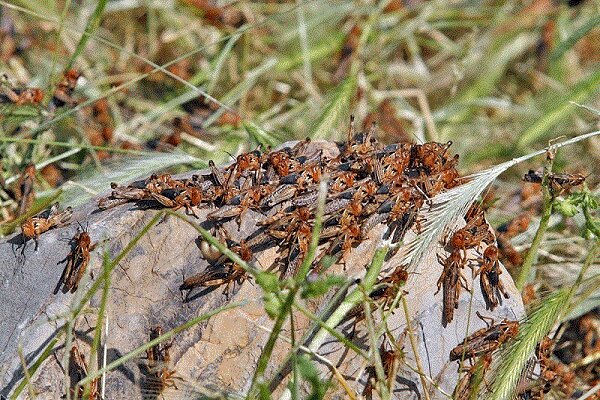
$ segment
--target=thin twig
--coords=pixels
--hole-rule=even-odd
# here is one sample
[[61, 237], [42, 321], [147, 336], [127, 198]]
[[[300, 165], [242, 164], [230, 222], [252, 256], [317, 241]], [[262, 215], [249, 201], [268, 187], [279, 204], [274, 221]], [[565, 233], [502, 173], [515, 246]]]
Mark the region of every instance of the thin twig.
[[386, 378], [382, 363], [381, 356], [378, 350], [377, 341], [373, 318], [371, 314], [371, 308], [369, 303], [367, 300], [369, 294], [363, 293], [363, 304], [365, 320], [368, 332], [371, 357], [377, 378], [380, 395], [382, 399], [390, 399], [390, 394], [387, 389]]
[[[109, 323], [109, 319], [108, 314], [105, 319], [105, 330], [104, 334], [103, 355], [103, 363], [102, 367], [105, 371], [106, 370], [107, 357], [107, 353], [108, 345], [107, 347], [108, 335]], [[101, 398], [103, 399], [105, 398], [106, 380], [106, 372], [102, 373], [101, 384]]]
[[415, 337], [412, 331], [410, 314], [409, 314], [407, 302], [405, 296], [402, 296], [401, 301], [402, 301], [403, 309], [405, 315], [407, 326], [407, 331], [417, 366], [418, 371], [422, 386], [425, 399], [428, 400], [430, 399], [428, 390], [424, 376], [425, 376], [421, 362]]

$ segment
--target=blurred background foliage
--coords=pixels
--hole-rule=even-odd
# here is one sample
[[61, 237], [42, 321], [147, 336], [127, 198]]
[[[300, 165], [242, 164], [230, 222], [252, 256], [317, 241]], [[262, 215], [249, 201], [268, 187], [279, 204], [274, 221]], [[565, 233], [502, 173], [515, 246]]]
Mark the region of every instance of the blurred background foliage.
[[[100, 161], [124, 157], [120, 153], [142, 151], [145, 163], [118, 178], [122, 181], [147, 173], [141, 167], [154, 169], [193, 160], [201, 167], [209, 158], [220, 164], [241, 151], [309, 136], [325, 139], [342, 139], [351, 113], [366, 125], [376, 121], [383, 141], [453, 141], [466, 173], [545, 145], [550, 138], [575, 135], [597, 129], [598, 115], [573, 103], [599, 109], [600, 57], [599, 2], [557, 1], [552, 0], [484, 2], [456, 1], [363, 1], [233, 2], [194, 0], [168, 1], [18, 1], [0, 1], [2, 46], [0, 68], [15, 87], [41, 87], [47, 95], [41, 105], [28, 106], [2, 105], [1, 129], [4, 139], [0, 148], [5, 178], [16, 177], [27, 163], [47, 164], [36, 177], [40, 188], [49, 189], [71, 180], [80, 180], [79, 192], [93, 193], [104, 188], [80, 179], [120, 168]], [[49, 96], [65, 69], [72, 66], [82, 73], [73, 95], [77, 106], [48, 110]], [[559, 163], [590, 172], [598, 160], [598, 140], [592, 140], [565, 151]], [[192, 156], [169, 161], [162, 153], [155, 156], [144, 152], [173, 151]], [[152, 63], [164, 65], [170, 76], [156, 69]], [[37, 139], [33, 144], [22, 139]]]

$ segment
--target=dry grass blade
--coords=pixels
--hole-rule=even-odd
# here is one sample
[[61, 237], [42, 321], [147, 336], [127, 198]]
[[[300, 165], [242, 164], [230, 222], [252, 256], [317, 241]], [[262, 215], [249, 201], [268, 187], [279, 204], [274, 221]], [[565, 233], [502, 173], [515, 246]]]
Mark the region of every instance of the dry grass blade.
[[242, 301], [241, 303], [234, 303], [220, 307], [212, 311], [208, 312], [190, 320], [183, 324], [178, 326], [153, 340], [135, 349], [112, 362], [106, 366], [89, 375], [85, 378], [78, 382], [78, 386], [82, 386], [87, 384], [96, 378], [107, 372], [115, 369], [126, 362], [139, 356], [147, 350], [159, 343], [168, 340], [177, 334], [191, 328], [196, 325], [222, 312], [245, 305]]
[[[185, 153], [179, 152], [175, 153], [153, 153], [147, 156], [139, 157], [131, 157], [113, 161], [107, 164], [105, 171], [95, 171], [92, 175], [87, 178], [82, 178], [76, 182], [64, 184], [62, 203], [66, 205], [76, 206], [81, 204], [88, 200], [95, 192], [96, 188], [105, 188], [109, 187], [111, 182], [124, 183], [146, 176], [150, 173], [168, 168], [176, 165], [185, 164], [205, 164], [201, 159]], [[81, 187], [90, 189], [84, 192], [82, 192]]]

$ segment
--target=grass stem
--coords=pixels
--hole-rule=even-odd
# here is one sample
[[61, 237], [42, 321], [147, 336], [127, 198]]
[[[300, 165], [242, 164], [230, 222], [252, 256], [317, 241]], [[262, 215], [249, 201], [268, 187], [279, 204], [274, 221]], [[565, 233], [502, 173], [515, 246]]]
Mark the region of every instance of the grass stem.
[[403, 295], [401, 299], [407, 325], [406, 327], [409, 338], [417, 367], [423, 390], [423, 393], [425, 400], [429, 400], [429, 392], [426, 383], [425, 375], [419, 355], [417, 342], [411, 327], [411, 320], [406, 299]]
[[526, 255], [516, 282], [516, 287], [521, 292], [531, 276], [531, 271], [534, 263], [537, 259], [538, 250], [548, 226], [553, 209], [553, 201], [554, 199], [549, 186], [548, 176], [552, 171], [554, 155], [549, 155], [545, 166], [541, 185], [543, 196], [543, 208], [539, 226], [536, 232], [531, 245]]

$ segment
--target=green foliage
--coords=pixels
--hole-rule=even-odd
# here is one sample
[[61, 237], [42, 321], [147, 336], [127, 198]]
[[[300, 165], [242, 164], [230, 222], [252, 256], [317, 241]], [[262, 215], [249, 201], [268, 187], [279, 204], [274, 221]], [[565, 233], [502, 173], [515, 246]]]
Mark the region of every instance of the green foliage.
[[94, 33], [100, 24], [102, 16], [106, 7], [107, 0], [98, 0], [96, 7], [94, 11], [90, 16], [86, 25], [86, 28], [75, 50], [71, 56], [65, 68], [66, 70], [71, 69], [73, 65], [78, 56], [81, 54], [89, 40], [91, 35]]
[[311, 389], [308, 395], [304, 398], [312, 400], [316, 400], [323, 399], [326, 393], [329, 386], [329, 382], [321, 379], [319, 372], [310, 360], [305, 357], [298, 357], [297, 360], [301, 377], [307, 381], [310, 385]]
[[333, 287], [337, 286], [341, 286], [345, 281], [344, 277], [332, 275], [328, 275], [321, 278], [317, 278], [316, 280], [307, 280], [307, 282], [303, 288], [301, 294], [301, 298], [312, 298], [317, 297], [329, 292]]
[[579, 209], [574, 202], [572, 197], [563, 200], [561, 199], [555, 199], [554, 202], [553, 209], [561, 214], [566, 217], [572, 217], [578, 213]]
[[550, 331], [558, 320], [569, 299], [569, 288], [552, 293], [541, 301], [535, 310], [530, 313], [525, 321], [521, 323], [517, 337], [507, 347], [505, 352], [498, 357], [501, 361], [499, 366], [494, 375], [491, 392], [489, 396], [489, 400], [505, 400], [512, 399], [518, 382], [521, 377], [527, 363], [533, 355], [537, 345]]
[[591, 214], [590, 210], [597, 210], [600, 206], [600, 198], [589, 191], [586, 186], [584, 190], [570, 194], [566, 199], [555, 199], [553, 205], [553, 209], [557, 211], [565, 217], [572, 217], [581, 212], [583, 212], [586, 223], [586, 231], [597, 234], [600, 230], [600, 219]]
[[283, 307], [282, 298], [275, 293], [269, 292], [265, 292], [263, 296], [264, 308], [267, 313], [271, 319], [275, 319], [281, 314]]
[[258, 285], [262, 288], [264, 292], [269, 293], [278, 293], [280, 290], [280, 283], [279, 279], [277, 275], [273, 273], [265, 271], [261, 271], [255, 276], [255, 280]]
[[592, 193], [587, 188], [582, 191], [572, 193], [565, 199], [555, 199], [555, 206], [560, 213], [568, 217], [572, 217], [579, 211], [584, 208], [594, 210], [600, 208], [600, 198]]
[[600, 208], [600, 197], [599, 197], [591, 192], [586, 188], [583, 191], [577, 192], [570, 195], [567, 200], [571, 202], [575, 207], [592, 209], [593, 210]]

